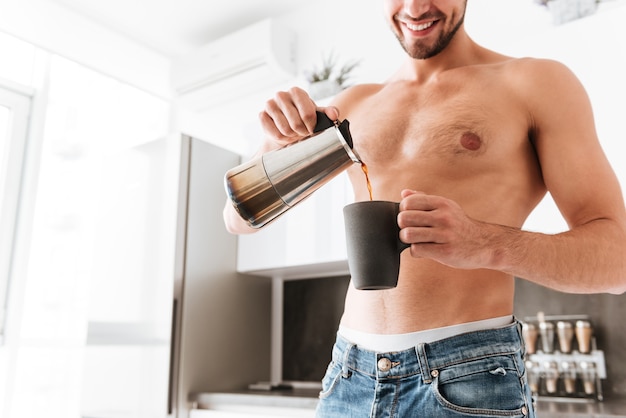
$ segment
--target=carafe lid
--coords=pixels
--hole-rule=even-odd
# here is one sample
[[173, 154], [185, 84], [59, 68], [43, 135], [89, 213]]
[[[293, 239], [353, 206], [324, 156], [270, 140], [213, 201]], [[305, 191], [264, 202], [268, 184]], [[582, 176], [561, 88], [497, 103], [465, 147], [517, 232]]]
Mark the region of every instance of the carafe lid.
[[331, 120], [326, 114], [320, 111], [316, 111], [317, 121], [314, 130], [315, 133], [323, 131], [334, 126], [338, 128], [344, 139], [348, 145], [352, 149], [353, 147], [353, 141], [350, 133], [348, 120], [344, 120], [340, 122]]

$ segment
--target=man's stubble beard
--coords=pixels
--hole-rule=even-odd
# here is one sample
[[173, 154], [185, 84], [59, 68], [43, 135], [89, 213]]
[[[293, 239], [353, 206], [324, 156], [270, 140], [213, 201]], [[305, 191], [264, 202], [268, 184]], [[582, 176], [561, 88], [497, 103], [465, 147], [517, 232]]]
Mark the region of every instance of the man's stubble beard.
[[430, 58], [435, 56], [446, 48], [464, 22], [464, 13], [457, 23], [450, 31], [442, 33], [435, 43], [435, 44], [429, 47], [418, 42], [411, 48], [404, 42], [401, 32], [396, 32], [396, 37], [402, 47], [408, 55], [414, 59], [419, 59], [421, 60]]

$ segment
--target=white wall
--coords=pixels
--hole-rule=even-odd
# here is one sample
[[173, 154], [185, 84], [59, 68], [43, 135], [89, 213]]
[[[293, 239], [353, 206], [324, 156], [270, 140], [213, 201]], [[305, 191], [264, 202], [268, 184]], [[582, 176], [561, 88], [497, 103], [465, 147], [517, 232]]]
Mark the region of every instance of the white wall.
[[179, 127], [186, 132], [220, 143], [227, 147], [244, 154], [252, 153], [256, 146], [256, 139], [261, 135], [257, 125], [257, 116], [267, 100], [279, 89], [285, 89], [295, 85], [306, 87], [306, 82], [302, 75], [304, 71], [320, 65], [322, 56], [334, 51], [342, 63], [355, 59], [363, 60], [355, 72], [354, 82], [375, 81], [383, 81], [402, 59], [403, 54], [382, 18], [381, 3], [358, 0], [317, 0], [299, 11], [277, 17], [278, 22], [291, 28], [298, 34], [297, 48], [299, 75], [293, 81], [257, 94], [245, 102], [231, 103], [203, 114], [198, 114], [182, 111], [178, 114]]
[[[476, 41], [492, 49], [516, 57], [529, 56], [550, 58], [562, 61], [574, 71], [586, 87], [595, 109], [597, 128], [602, 144], [624, 187], [626, 186], [626, 167], [624, 153], [623, 105], [618, 101], [626, 95], [626, 28], [622, 23], [626, 18], [626, 0], [603, 1], [597, 13], [590, 17], [558, 26], [553, 25], [548, 8], [538, 5], [532, 0], [469, 0], [466, 18], [466, 30]], [[382, 16], [381, 3], [358, 0], [320, 0], [305, 9], [280, 17], [280, 22], [292, 27], [298, 34], [298, 56], [300, 75], [292, 84], [304, 86], [303, 71], [319, 65], [323, 55], [333, 51], [343, 60], [362, 59], [361, 64], [355, 71], [354, 82], [383, 81], [404, 58], [404, 54], [389, 30]], [[187, 115], [180, 118], [183, 129], [222, 144], [246, 155], [252, 152], [260, 135], [256, 120], [265, 100], [271, 96], [275, 89], [271, 89], [245, 103], [226, 106], [203, 115]], [[566, 225], [550, 198], [547, 198], [531, 216], [526, 225], [529, 229], [547, 232], [558, 232], [566, 229]]]
[[0, 5], [0, 30], [47, 50], [70, 59], [146, 91], [160, 97], [167, 98], [171, 97], [171, 91], [169, 75], [170, 61], [165, 57], [104, 27], [86, 19], [69, 9], [52, 2], [37, 0], [1, 0]]
[[[513, 56], [533, 56], [554, 58], [570, 66], [587, 88], [595, 109], [597, 126], [601, 141], [622, 183], [626, 185], [626, 166], [623, 155], [623, 108], [618, 100], [626, 96], [626, 28], [622, 23], [626, 17], [626, 0], [604, 0], [596, 15], [559, 26], [553, 26], [548, 9], [538, 5], [532, 0], [469, 0], [465, 27], [474, 39], [485, 46]], [[39, 0], [3, 0], [0, 4], [0, 29], [165, 98], [170, 94], [169, 76], [170, 64], [167, 59], [100, 26], [88, 23], [67, 9]], [[382, 82], [403, 59], [404, 55], [383, 19], [381, 2], [357, 0], [317, 0], [301, 10], [278, 17], [279, 21], [297, 31], [299, 77], [277, 88], [284, 89], [294, 85], [306, 86], [302, 73], [320, 64], [323, 55], [334, 52], [342, 62], [357, 59], [362, 61], [355, 71], [354, 82]], [[181, 130], [247, 155], [254, 151], [259, 133], [257, 115], [276, 88], [271, 88], [243, 102], [232, 103], [203, 114], [181, 110], [175, 117], [173, 130]], [[531, 228], [554, 233], [566, 227], [549, 201], [540, 207], [527, 224]]]
[[[594, 108], [597, 131], [602, 145], [622, 185], [622, 191], [626, 192], [626, 150], [625, 143], [626, 133], [623, 127], [624, 110], [623, 99], [626, 93], [626, 28], [623, 24], [626, 14], [626, 2], [622, 0], [603, 1], [595, 15], [558, 26], [553, 25], [547, 9], [534, 5], [533, 1], [522, 2], [518, 0], [471, 0], [468, 15], [467, 30], [479, 43], [513, 56], [531, 56], [555, 59], [568, 65], [586, 87]], [[551, 198], [547, 197], [531, 215], [524, 228], [546, 232], [560, 232], [567, 228]], [[497, 15], [495, 26], [485, 23], [483, 16], [492, 17]], [[506, 3], [511, 8], [504, 11]]]

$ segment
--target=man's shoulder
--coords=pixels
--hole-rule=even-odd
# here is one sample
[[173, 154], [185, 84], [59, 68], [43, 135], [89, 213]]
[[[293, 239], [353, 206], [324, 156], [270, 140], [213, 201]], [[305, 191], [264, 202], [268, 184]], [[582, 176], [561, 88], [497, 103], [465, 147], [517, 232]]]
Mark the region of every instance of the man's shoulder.
[[484, 71], [483, 75], [489, 79], [496, 80], [516, 90], [526, 91], [527, 93], [541, 91], [557, 83], [575, 79], [572, 72], [566, 65], [559, 61], [546, 58], [522, 57], [520, 58], [510, 58], [497, 62], [489, 63], [483, 66]]
[[351, 86], [344, 90], [343, 94], [347, 96], [366, 96], [376, 94], [386, 85], [381, 83], [365, 83], [363, 84], [358, 84]]
[[333, 101], [333, 105], [340, 107], [345, 107], [362, 101], [380, 92], [384, 88], [384, 84], [371, 83], [367, 84], [359, 84], [348, 87], [336, 96]]
[[506, 73], [512, 72], [531, 73], [535, 74], [536, 73], [548, 75], [557, 73], [561, 73], [565, 71], [569, 71], [568, 67], [563, 63], [553, 59], [529, 57], [522, 57], [518, 58], [512, 58], [502, 61], [500, 64]]

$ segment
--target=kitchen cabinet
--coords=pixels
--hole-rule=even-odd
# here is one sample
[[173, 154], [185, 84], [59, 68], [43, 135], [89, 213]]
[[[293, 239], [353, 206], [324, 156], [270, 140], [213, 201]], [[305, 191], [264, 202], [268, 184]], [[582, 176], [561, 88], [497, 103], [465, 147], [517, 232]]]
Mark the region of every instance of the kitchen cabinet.
[[307, 199], [285, 213], [279, 218], [255, 233], [239, 236], [238, 258], [237, 267], [239, 272], [268, 276], [282, 275], [284, 279], [294, 275], [300, 275], [314, 277], [322, 270], [321, 274], [347, 274], [347, 260], [343, 219], [343, 207], [354, 199], [346, 173], [342, 173], [318, 190]]
[[352, 193], [346, 172], [342, 173], [314, 193], [308, 198], [259, 231], [253, 234], [239, 236], [237, 266], [238, 272], [271, 278], [271, 297], [267, 298], [271, 305], [271, 312], [268, 318], [271, 324], [270, 339], [270, 348], [271, 354], [268, 358], [270, 368], [269, 385], [280, 385], [283, 380], [282, 362], [283, 342], [283, 315], [284, 281], [292, 280], [338, 276], [345, 276], [349, 274], [343, 217], [343, 207], [352, 202]]

